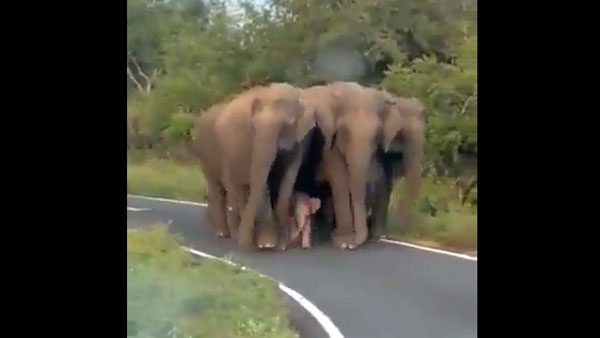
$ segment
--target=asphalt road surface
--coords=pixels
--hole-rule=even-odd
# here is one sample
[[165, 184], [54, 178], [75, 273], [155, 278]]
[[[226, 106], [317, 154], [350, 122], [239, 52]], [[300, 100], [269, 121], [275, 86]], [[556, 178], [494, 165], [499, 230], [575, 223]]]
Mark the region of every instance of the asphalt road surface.
[[[248, 266], [281, 282], [300, 293], [326, 314], [347, 338], [464, 338], [477, 337], [477, 262], [408, 247], [385, 243], [368, 244], [355, 251], [342, 251], [325, 242], [308, 250], [292, 249], [282, 252], [246, 252], [238, 250], [231, 239], [218, 239], [205, 220], [205, 207], [127, 197], [128, 227], [143, 226], [159, 222], [170, 222], [171, 231], [181, 234], [187, 246], [220, 257], [230, 255], [234, 261]], [[290, 302], [293, 323], [303, 322], [298, 329], [303, 337], [317, 338], [326, 336], [318, 324], [296, 304]]]

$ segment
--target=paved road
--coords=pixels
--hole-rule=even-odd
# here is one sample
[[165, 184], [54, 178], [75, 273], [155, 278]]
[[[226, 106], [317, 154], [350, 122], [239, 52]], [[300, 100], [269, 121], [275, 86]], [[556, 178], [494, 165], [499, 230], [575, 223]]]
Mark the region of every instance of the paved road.
[[[294, 249], [279, 253], [267, 252], [240, 252], [231, 240], [217, 238], [204, 221], [205, 208], [197, 206], [155, 201], [128, 197], [128, 207], [143, 209], [138, 211], [128, 211], [128, 227], [171, 221], [172, 231], [181, 234], [188, 245], [199, 250], [218, 256], [232, 255], [234, 261], [247, 265], [262, 273], [272, 276], [299, 292], [326, 313], [347, 338], [386, 338], [390, 337], [423, 338], [462, 338], [477, 337], [477, 262], [401, 246], [383, 243], [369, 244], [353, 251], [342, 251], [325, 244], [314, 247], [309, 250]], [[316, 338], [320, 335], [312, 327], [301, 336]]]

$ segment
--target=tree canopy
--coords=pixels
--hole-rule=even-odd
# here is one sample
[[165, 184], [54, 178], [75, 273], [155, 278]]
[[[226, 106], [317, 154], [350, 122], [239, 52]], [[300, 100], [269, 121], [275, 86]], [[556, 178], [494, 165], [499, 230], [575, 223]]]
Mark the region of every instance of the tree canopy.
[[225, 97], [248, 87], [275, 81], [285, 81], [302, 87], [320, 81], [349, 80], [384, 89], [401, 96], [417, 96], [426, 105], [427, 131], [427, 168], [439, 174], [455, 175], [459, 166], [459, 154], [477, 155], [477, 9], [475, 0], [267, 0], [259, 4], [246, 0], [127, 0], [127, 80], [128, 96], [127, 113], [128, 147], [136, 148], [168, 146], [186, 139], [194, 115]]

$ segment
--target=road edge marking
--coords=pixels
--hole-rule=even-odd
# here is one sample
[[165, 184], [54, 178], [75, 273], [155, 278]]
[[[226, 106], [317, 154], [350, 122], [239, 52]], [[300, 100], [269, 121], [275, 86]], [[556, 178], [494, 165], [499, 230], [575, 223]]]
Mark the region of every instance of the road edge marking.
[[380, 238], [378, 241], [386, 243], [404, 246], [422, 250], [431, 252], [441, 254], [447, 255], [473, 261], [477, 261], [477, 256], [473, 256], [465, 254], [448, 251], [440, 249], [433, 248], [419, 245], [407, 242], [388, 239], [386, 238]]
[[248, 270], [259, 275], [260, 276], [275, 281], [278, 285], [279, 289], [285, 293], [294, 300], [318, 322], [330, 338], [345, 338], [339, 329], [328, 316], [323, 313], [319, 308], [303, 296], [298, 292], [290, 288], [281, 282], [270, 276], [261, 273], [257, 271], [229, 260], [212, 255], [193, 248], [182, 246], [182, 249], [194, 255], [205, 258], [217, 260], [232, 266], [239, 267], [243, 270]]
[[316, 319], [326, 332], [331, 338], [345, 338], [341, 332], [329, 317], [325, 314], [311, 302], [299, 293], [279, 281], [279, 288], [298, 303]]
[[127, 206], [127, 211], [137, 212], [144, 211], [149, 211], [152, 209], [146, 208], [138, 208]]
[[190, 201], [181, 200], [169, 199], [167, 198], [153, 197], [138, 195], [131, 194], [127, 194], [127, 197], [149, 200], [164, 202], [167, 202], [179, 204], [193, 205], [197, 206], [208, 207], [208, 203], [202, 203]]
[[[401, 241], [400, 241], [381, 238], [377, 241], [390, 244], [398, 245], [431, 252], [445, 255], [463, 259], [477, 262], [477, 256], [472, 256], [465, 254], [459, 253], [423, 246]], [[188, 201], [156, 197], [151, 197], [139, 195], [127, 194], [127, 197], [158, 201], [162, 202], [166, 202], [178, 204], [183, 204], [207, 207], [208, 205], [207, 203], [203, 203]]]

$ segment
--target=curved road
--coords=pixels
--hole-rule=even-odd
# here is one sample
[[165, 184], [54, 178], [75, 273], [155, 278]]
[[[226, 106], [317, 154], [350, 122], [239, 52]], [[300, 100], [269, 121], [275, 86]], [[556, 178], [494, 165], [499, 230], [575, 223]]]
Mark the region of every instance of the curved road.
[[[127, 196], [128, 227], [141, 226], [158, 222], [171, 222], [171, 231], [181, 234], [187, 246], [220, 257], [231, 255], [233, 260], [279, 280], [300, 293], [313, 303], [327, 315], [347, 338], [398, 338], [462, 338], [477, 337], [477, 262], [397, 245], [382, 243], [368, 244], [355, 251], [343, 251], [326, 244], [313, 247], [309, 250], [293, 249], [275, 254], [271, 252], [240, 252], [231, 240], [217, 238], [210, 227], [202, 224], [206, 211], [203, 207], [137, 198]], [[316, 322], [300, 334], [307, 337], [320, 337]], [[302, 315], [292, 306], [292, 317]]]

